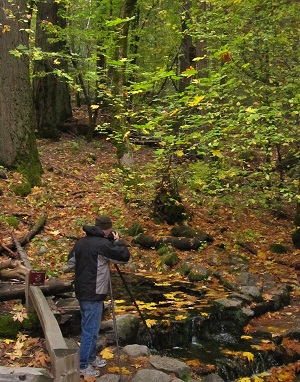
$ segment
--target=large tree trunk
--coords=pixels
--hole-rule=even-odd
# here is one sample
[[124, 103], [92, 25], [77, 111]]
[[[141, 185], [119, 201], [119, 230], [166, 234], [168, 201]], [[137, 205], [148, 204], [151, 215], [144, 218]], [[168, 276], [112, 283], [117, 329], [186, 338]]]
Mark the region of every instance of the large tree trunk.
[[[55, 61], [54, 57], [50, 55], [39, 61], [35, 61], [34, 70], [35, 77], [33, 81], [34, 99], [38, 133], [42, 138], [59, 138], [59, 128], [66, 120], [72, 116], [72, 112], [68, 85], [63, 78], [59, 78], [53, 72], [54, 68], [67, 73], [67, 63], [60, 59]], [[52, 37], [57, 37], [50, 34], [47, 26], [58, 26], [63, 29], [66, 23], [65, 19], [59, 16], [59, 11], [60, 3], [53, 0], [41, 0], [37, 3], [38, 13], [37, 11], [36, 42], [36, 46], [40, 48], [44, 52], [50, 53], [64, 51], [64, 41], [58, 41], [54, 43], [50, 43], [48, 39]]]
[[10, 53], [11, 50], [15, 50], [18, 46], [28, 47], [28, 33], [24, 30], [28, 27], [24, 21], [29, 21], [26, 14], [27, 8], [27, 2], [24, 0], [19, 0], [16, 4], [7, 0], [3, 0], [0, 9], [0, 24], [2, 29], [0, 39], [0, 81], [1, 85], [0, 100], [0, 164], [7, 166], [16, 166], [18, 170], [24, 174], [30, 187], [39, 183], [42, 170], [39, 158], [34, 134], [35, 128], [33, 113], [32, 93], [30, 85], [29, 62], [28, 55], [24, 54], [18, 57]]

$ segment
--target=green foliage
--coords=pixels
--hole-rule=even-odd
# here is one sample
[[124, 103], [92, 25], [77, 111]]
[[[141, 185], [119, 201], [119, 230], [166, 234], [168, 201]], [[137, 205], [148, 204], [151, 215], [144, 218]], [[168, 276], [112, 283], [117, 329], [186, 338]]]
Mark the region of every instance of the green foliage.
[[[91, 119], [101, 116], [96, 130], [108, 136], [116, 146], [118, 158], [139, 146], [133, 143], [135, 138], [155, 143], [155, 168], [137, 169], [120, 169], [118, 176], [123, 179], [124, 200], [137, 206], [144, 200], [152, 200], [148, 192], [161, 180], [152, 176], [169, 165], [182, 190], [186, 187], [195, 196], [191, 203], [201, 203], [203, 199], [198, 196], [214, 196], [230, 204], [230, 194], [237, 193], [248, 196], [244, 199], [245, 206], [260, 205], [267, 207], [277, 207], [282, 203], [299, 201], [299, 171], [292, 172], [280, 164], [289, 156], [299, 157], [300, 71], [298, 61], [300, 48], [299, 39], [300, 4], [291, 0], [285, 2], [217, 0], [211, 3], [191, 3], [189, 12], [183, 9], [181, 1], [138, 2], [132, 15], [123, 17], [123, 1], [83, 2], [76, 0], [60, 11], [60, 16], [67, 19], [66, 29], [44, 22], [42, 27], [48, 34], [49, 42], [63, 41], [68, 49], [54, 54], [42, 51], [32, 43], [30, 47], [20, 45], [10, 52], [17, 56], [27, 54], [33, 62], [46, 58], [53, 63], [53, 72], [57, 77], [66, 79], [76, 95], [84, 99]], [[180, 48], [184, 38], [191, 38], [191, 67], [180, 68], [183, 53]], [[29, 185], [19, 186], [17, 192], [25, 195], [37, 180], [32, 178], [37, 171], [27, 172]], [[68, 73], [60, 66], [60, 59], [70, 63]], [[113, 180], [105, 180], [104, 189], [113, 186]], [[184, 91], [177, 91], [183, 80], [185, 84]], [[74, 143], [74, 155], [80, 148]], [[43, 77], [49, 73], [37, 73]], [[126, 37], [126, 47], [122, 45]], [[253, 198], [253, 188], [257, 197]]]
[[12, 215], [10, 216], [4, 216], [4, 215], [0, 213], [0, 220], [4, 221], [8, 224], [15, 229], [19, 228], [18, 227], [19, 222], [18, 221], [16, 217]]

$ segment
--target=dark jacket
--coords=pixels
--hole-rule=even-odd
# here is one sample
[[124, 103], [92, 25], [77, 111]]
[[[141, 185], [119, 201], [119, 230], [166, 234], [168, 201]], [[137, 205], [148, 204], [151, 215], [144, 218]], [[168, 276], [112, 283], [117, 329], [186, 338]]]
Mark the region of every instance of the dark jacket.
[[103, 232], [98, 226], [83, 226], [86, 236], [78, 240], [75, 244], [68, 257], [68, 264], [70, 268], [75, 268], [75, 293], [78, 300], [95, 301], [103, 301], [106, 297], [108, 286], [110, 273], [109, 266], [110, 262], [120, 263], [124, 263], [128, 261], [130, 257], [129, 249], [120, 241], [114, 242], [105, 237]]

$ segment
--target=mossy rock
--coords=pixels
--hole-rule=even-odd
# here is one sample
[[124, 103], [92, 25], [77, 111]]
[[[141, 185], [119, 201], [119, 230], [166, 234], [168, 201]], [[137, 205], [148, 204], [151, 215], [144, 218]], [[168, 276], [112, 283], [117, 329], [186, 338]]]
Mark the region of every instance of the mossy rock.
[[180, 273], [184, 275], [188, 275], [189, 274], [191, 270], [191, 266], [185, 263], [179, 270]]
[[140, 223], [136, 222], [132, 224], [130, 228], [129, 228], [127, 232], [128, 234], [129, 235], [133, 237], [138, 236], [136, 235], [143, 234], [144, 232], [144, 230]]
[[153, 237], [144, 234], [140, 234], [134, 239], [132, 241], [133, 244], [137, 244], [140, 245], [145, 248], [155, 248], [157, 245], [157, 240], [153, 239]]
[[196, 231], [192, 228], [186, 225], [180, 225], [173, 227], [171, 231], [172, 236], [179, 237], [191, 238], [195, 238], [199, 240], [200, 241], [212, 242], [213, 240], [212, 236], [203, 231]]
[[31, 190], [31, 186], [28, 182], [24, 181], [24, 182], [13, 187], [13, 191], [16, 195], [24, 197], [30, 194]]
[[0, 316], [0, 337], [5, 338], [9, 337], [12, 338], [16, 337], [17, 333], [23, 330], [28, 331], [32, 330], [36, 331], [36, 329], [39, 325], [39, 320], [36, 314], [34, 313], [28, 313], [28, 318], [25, 318], [22, 322], [15, 320], [17, 321], [14, 320], [12, 315], [5, 314]]
[[167, 255], [165, 254], [169, 253], [170, 249], [168, 246], [164, 245], [163, 245], [157, 249], [157, 254], [160, 256]]
[[196, 273], [192, 271], [190, 272], [189, 272], [187, 276], [190, 282], [191, 281], [203, 281], [207, 279], [207, 275], [198, 273], [196, 271]]
[[0, 316], [0, 337], [4, 338], [9, 337], [15, 337], [17, 334], [21, 329], [21, 322], [13, 320], [12, 316], [8, 315], [4, 315]]
[[163, 263], [169, 267], [172, 267], [178, 264], [179, 260], [179, 258], [176, 252], [172, 252], [164, 256], [163, 261]]
[[198, 266], [191, 267], [191, 269], [187, 276], [190, 281], [202, 281], [207, 279], [211, 272], [205, 267], [200, 265]]
[[270, 249], [273, 253], [280, 254], [284, 254], [288, 252], [289, 250], [289, 249], [286, 245], [279, 243], [274, 243], [270, 245]]

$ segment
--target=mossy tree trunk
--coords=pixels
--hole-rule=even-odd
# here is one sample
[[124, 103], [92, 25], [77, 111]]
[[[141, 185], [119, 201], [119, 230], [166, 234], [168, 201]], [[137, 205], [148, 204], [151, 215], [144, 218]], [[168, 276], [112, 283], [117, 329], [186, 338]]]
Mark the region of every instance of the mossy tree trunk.
[[26, 14], [28, 9], [26, 0], [20, 0], [17, 5], [9, 1], [4, 0], [0, 8], [0, 24], [2, 27], [2, 31], [0, 39], [0, 81], [1, 85], [0, 100], [0, 163], [7, 167], [16, 167], [25, 177], [27, 189], [34, 185], [39, 184], [40, 178], [42, 171], [35, 138], [35, 129], [32, 94], [30, 82], [29, 64], [28, 55], [22, 55], [18, 58], [9, 52], [15, 50], [18, 45], [28, 47], [28, 34], [24, 29], [28, 27], [24, 20], [28, 21]]
[[50, 0], [40, 0], [37, 4], [36, 39], [36, 46], [46, 53], [49, 52], [49, 56], [35, 62], [34, 67], [34, 72], [35, 76], [33, 80], [34, 102], [38, 133], [40, 137], [55, 139], [59, 137], [59, 133], [60, 127], [66, 120], [72, 116], [72, 111], [68, 84], [53, 71], [56, 69], [63, 72], [68, 72], [67, 64], [63, 59], [55, 60], [52, 53], [64, 51], [64, 41], [56, 40], [56, 42], [50, 42], [49, 38], [57, 38], [50, 31], [57, 26], [62, 29], [66, 26], [66, 19], [58, 15], [63, 11], [61, 3]]

